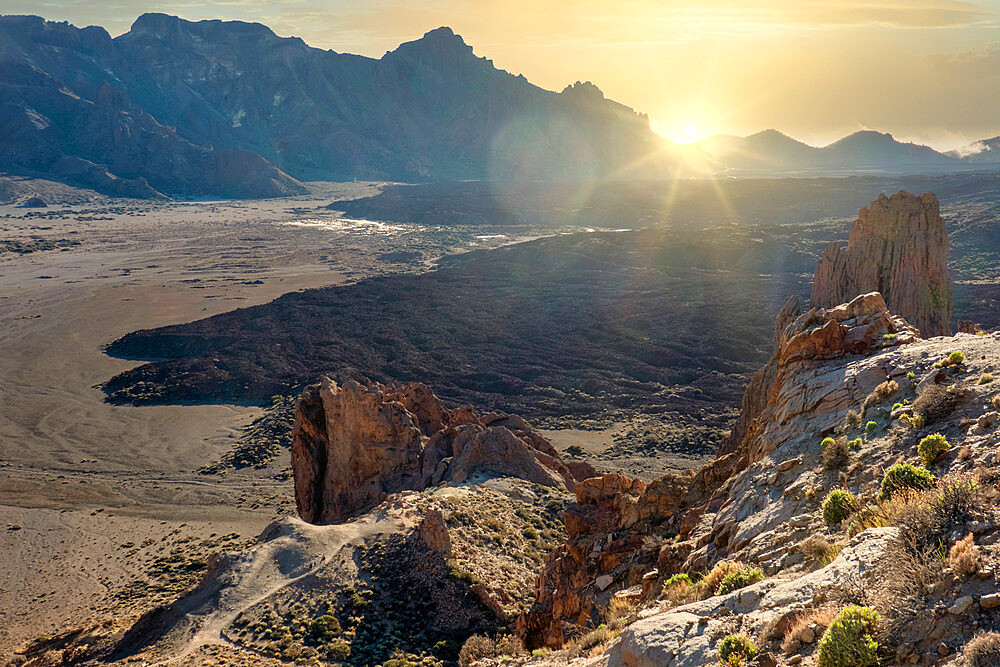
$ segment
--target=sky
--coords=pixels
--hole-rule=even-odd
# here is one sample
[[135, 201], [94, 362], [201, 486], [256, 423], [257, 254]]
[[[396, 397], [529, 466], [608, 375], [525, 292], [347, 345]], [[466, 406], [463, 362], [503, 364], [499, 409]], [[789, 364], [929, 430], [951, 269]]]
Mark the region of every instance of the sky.
[[890, 132], [898, 139], [927, 144], [944, 151], [1000, 134], [1000, 0], [769, 0], [765, 1], [585, 0], [413, 0], [226, 0], [210, 3], [179, 0], [0, 0], [1, 13], [29, 13], [80, 25], [102, 25], [113, 35], [123, 33], [141, 12], [160, 11], [191, 19], [219, 18], [263, 22], [280, 35], [301, 37], [312, 46], [376, 57], [439, 26], [448, 25], [497, 66], [555, 91], [577, 80], [592, 80], [611, 98], [649, 115], [653, 129], [673, 140], [685, 142], [720, 133], [744, 135], [772, 127], [813, 145], [824, 145], [857, 130], [870, 129]]

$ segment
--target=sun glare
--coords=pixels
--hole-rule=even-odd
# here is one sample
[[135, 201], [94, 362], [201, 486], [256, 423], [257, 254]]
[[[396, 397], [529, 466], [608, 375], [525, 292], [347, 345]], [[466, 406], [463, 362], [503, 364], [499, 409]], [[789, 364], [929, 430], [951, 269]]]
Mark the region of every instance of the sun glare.
[[698, 129], [696, 125], [692, 124], [687, 124], [684, 128], [684, 132], [687, 137], [694, 139], [698, 134]]

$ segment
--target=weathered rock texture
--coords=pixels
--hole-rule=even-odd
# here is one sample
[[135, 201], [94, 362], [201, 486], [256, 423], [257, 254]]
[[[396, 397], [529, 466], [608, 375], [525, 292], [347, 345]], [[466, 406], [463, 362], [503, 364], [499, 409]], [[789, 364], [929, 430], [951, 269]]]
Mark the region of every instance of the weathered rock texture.
[[[558, 646], [587, 627], [595, 627], [612, 595], [626, 588], [640, 586], [643, 594], [659, 589], [662, 575], [703, 570], [728, 553], [747, 549], [750, 541], [765, 524], [745, 521], [754, 507], [732, 516], [734, 490], [751, 505], [758, 499], [753, 489], [740, 487], [743, 473], [774, 453], [779, 444], [804, 435], [818, 443], [815, 434], [830, 430], [842, 421], [848, 408], [857, 404], [890, 374], [882, 365], [866, 366], [863, 371], [845, 372], [842, 366], [827, 367], [832, 361], [860, 358], [918, 340], [918, 332], [903, 320], [890, 314], [880, 293], [869, 293], [834, 308], [814, 308], [799, 314], [796, 300], [790, 300], [779, 317], [775, 335], [775, 351], [770, 363], [755, 376], [745, 400], [738, 444], [696, 473], [668, 475], [649, 484], [614, 474], [585, 480], [576, 486], [577, 502], [565, 511], [567, 543], [551, 555], [539, 578], [535, 606], [520, 618], [518, 627], [528, 646]], [[663, 542], [663, 534], [676, 534], [680, 540]], [[610, 585], [598, 586], [600, 577], [611, 577]]]
[[[414, 383], [400, 387], [366, 386], [353, 381], [340, 385], [325, 377], [319, 384], [308, 387], [299, 400], [293, 431], [292, 458], [297, 509], [303, 520], [320, 524], [336, 522], [372, 507], [391, 493], [407, 490], [420, 490], [449, 481], [461, 483], [478, 473], [516, 477], [547, 486], [575, 487], [576, 477], [562, 462], [556, 450], [521, 418], [497, 413], [478, 415], [469, 407], [449, 410], [424, 384]], [[581, 479], [594, 474], [591, 468], [576, 469]]]
[[938, 199], [931, 193], [917, 196], [902, 191], [890, 197], [882, 195], [861, 211], [852, 228], [847, 247], [831, 242], [818, 263], [811, 295], [811, 306], [830, 307], [850, 301], [859, 294], [874, 291], [880, 292], [891, 310], [918, 328], [924, 337], [949, 335], [953, 307], [952, 286], [947, 267], [949, 243], [944, 223], [940, 215]]

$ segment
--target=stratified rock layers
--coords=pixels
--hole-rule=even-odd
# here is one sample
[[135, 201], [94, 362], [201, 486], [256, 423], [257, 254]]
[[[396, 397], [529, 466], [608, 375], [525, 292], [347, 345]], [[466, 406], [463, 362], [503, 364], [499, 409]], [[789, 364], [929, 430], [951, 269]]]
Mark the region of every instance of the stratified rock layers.
[[882, 195], [861, 211], [852, 228], [847, 247], [831, 242], [818, 263], [811, 295], [811, 306], [828, 308], [850, 301], [859, 294], [875, 291], [882, 293], [890, 311], [917, 327], [924, 337], [950, 335], [950, 321], [953, 308], [952, 286], [947, 267], [949, 243], [936, 196], [930, 192], [920, 196], [901, 191], [890, 197]]
[[[297, 404], [292, 450], [296, 502], [299, 515], [307, 522], [320, 524], [333, 523], [373, 507], [389, 494], [407, 490], [421, 490], [448, 481], [462, 483], [476, 474], [512, 476], [547, 486], [564, 486], [572, 491], [576, 480], [550, 444], [520, 418], [498, 413], [478, 415], [470, 408], [449, 409], [423, 384], [413, 383], [400, 387], [366, 386], [353, 381], [340, 385], [325, 377], [319, 384], [308, 387]], [[583, 478], [594, 474], [590, 468], [574, 471]]]

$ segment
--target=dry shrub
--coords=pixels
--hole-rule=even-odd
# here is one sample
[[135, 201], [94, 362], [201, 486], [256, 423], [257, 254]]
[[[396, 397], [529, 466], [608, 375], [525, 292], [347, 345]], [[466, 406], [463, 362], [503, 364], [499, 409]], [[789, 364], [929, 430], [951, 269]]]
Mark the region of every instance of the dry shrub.
[[498, 657], [503, 656], [510, 656], [514, 657], [526, 655], [527, 652], [522, 641], [519, 637], [512, 635], [505, 635], [497, 638], [496, 643], [496, 653]]
[[822, 451], [822, 460], [824, 468], [830, 470], [842, 467], [849, 461], [850, 455], [850, 451], [847, 439], [842, 436], [835, 439], [832, 444], [825, 446]]
[[990, 403], [994, 410], [1000, 411], [1000, 394], [996, 394], [998, 395], [993, 396]]
[[575, 639], [566, 646], [565, 653], [568, 659], [573, 659], [582, 656], [596, 647], [605, 644], [616, 636], [616, 633], [606, 625], [602, 624], [595, 629]]
[[848, 428], [859, 428], [862, 422], [862, 417], [861, 413], [857, 411], [852, 409], [847, 412], [845, 418], [845, 423]]
[[964, 664], [968, 667], [995, 667], [1000, 664], [1000, 633], [994, 632], [985, 632], [977, 635], [966, 645], [963, 651]]
[[605, 614], [605, 620], [608, 625], [614, 628], [618, 628], [623, 627], [635, 620], [638, 603], [638, 597], [613, 597], [610, 602]]
[[822, 628], [817, 634], [817, 638], [833, 622], [839, 610], [833, 606], [825, 606], [818, 609], [808, 610], [799, 613], [792, 620], [782, 638], [781, 649], [787, 653], [791, 653], [796, 639], [801, 631], [814, 622]]
[[460, 667], [469, 667], [481, 659], [495, 657], [497, 656], [497, 646], [494, 640], [481, 635], [472, 635], [466, 641], [460, 650], [458, 663]]
[[703, 599], [715, 595], [718, 588], [725, 577], [731, 574], [744, 570], [747, 566], [743, 563], [739, 561], [734, 561], [724, 560], [717, 563], [697, 584]]
[[913, 404], [914, 412], [923, 418], [924, 425], [928, 425], [946, 418], [954, 412], [962, 398], [962, 394], [957, 389], [949, 389], [940, 385], [932, 385], [917, 397]]
[[894, 380], [886, 380], [875, 388], [872, 393], [867, 396], [862, 405], [862, 412], [866, 411], [869, 407], [886, 402], [899, 388], [898, 383]]
[[938, 531], [942, 536], [969, 521], [981, 518], [990, 508], [990, 504], [983, 493], [977, 475], [968, 473], [953, 473], [941, 479], [936, 490], [931, 494], [930, 505], [938, 525]]
[[699, 600], [702, 596], [702, 589], [699, 585], [691, 583], [690, 578], [678, 580], [671, 584], [664, 587], [664, 596], [672, 606], [677, 606]]
[[953, 545], [949, 551], [948, 560], [949, 565], [955, 574], [962, 578], [967, 578], [979, 571], [980, 553], [979, 547], [975, 545], [973, 535], [970, 533], [964, 538]]

